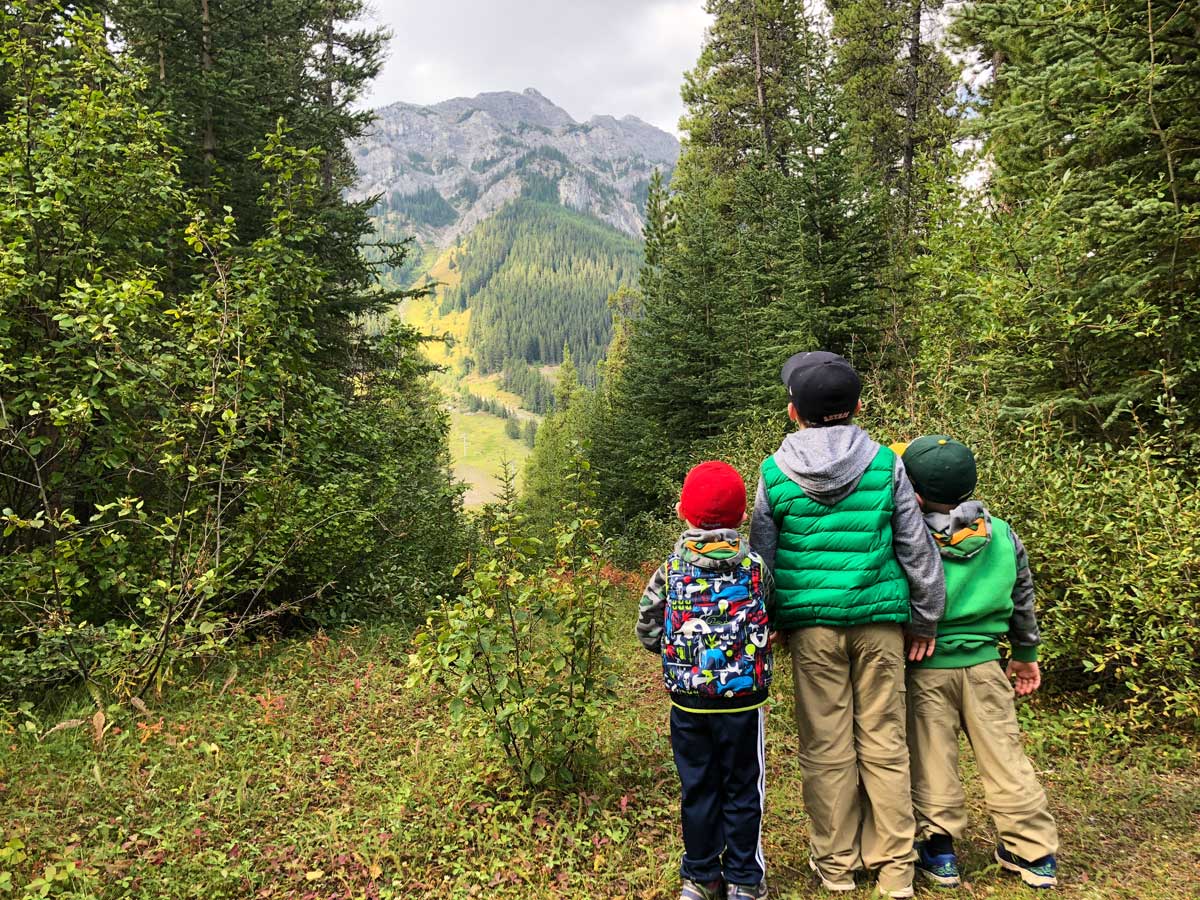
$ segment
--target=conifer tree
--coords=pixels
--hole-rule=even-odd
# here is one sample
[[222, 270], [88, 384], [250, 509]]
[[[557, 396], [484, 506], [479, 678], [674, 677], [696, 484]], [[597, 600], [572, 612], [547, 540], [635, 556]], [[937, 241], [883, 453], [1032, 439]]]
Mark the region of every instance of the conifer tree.
[[[605, 383], [593, 408], [592, 453], [604, 508], [626, 519], [664, 504], [689, 465], [753, 411], [778, 413], [778, 367], [791, 352], [823, 346], [852, 354], [875, 349], [883, 323], [881, 282], [887, 262], [882, 188], [862, 178], [850, 154], [838, 88], [830, 76], [831, 52], [821, 26], [799, 2], [712, 3], [716, 18], [698, 66], [688, 77], [685, 149], [669, 196], [654, 183], [647, 203], [646, 247], [638, 294], [620, 297], [618, 334], [605, 369]], [[759, 120], [750, 114], [759, 95], [759, 70], [751, 48], [756, 28], [769, 39], [764, 52], [774, 79]], [[770, 122], [770, 153], [763, 121]]]
[[1200, 165], [1200, 46], [1196, 41], [1197, 18], [1178, 3], [1124, 0], [1114, 3], [1037, 3], [1032, 0], [981, 0], [968, 9], [958, 27], [959, 37], [993, 67], [975, 125], [992, 166], [987, 208], [946, 235], [943, 273], [930, 270], [939, 292], [954, 298], [956, 306], [982, 306], [992, 317], [983, 362], [987, 370], [1002, 371], [1007, 404], [1014, 413], [1058, 416], [1075, 428], [1112, 437], [1128, 433], [1135, 415], [1143, 421], [1196, 424], [1200, 384]]
[[931, 194], [946, 196], [941, 189], [956, 169], [953, 145], [961, 113], [957, 91], [963, 88], [958, 71], [945, 52], [943, 0], [830, 0], [833, 76], [840, 89], [839, 103], [848, 126], [840, 137], [841, 151], [852, 163], [854, 175], [869, 191], [885, 227], [879, 234], [879, 287], [889, 313], [879, 329], [885, 352], [876, 354], [872, 368], [889, 383], [917, 352], [915, 322], [922, 314], [913, 286], [913, 264], [925, 251]]
[[580, 387], [578, 373], [569, 346], [564, 345], [562, 349], [562, 361], [555, 386], [554, 400], [556, 409], [560, 411], [568, 410]]
[[714, 19], [696, 67], [686, 75], [682, 93], [687, 109], [681, 126], [687, 135], [688, 162], [714, 174], [729, 172], [751, 160], [762, 160], [786, 172], [793, 144], [788, 123], [798, 105], [797, 94], [811, 73], [808, 69], [809, 57], [801, 51], [808, 19], [802, 0], [707, 0], [706, 9]]
[[[324, 234], [305, 249], [319, 258], [329, 274], [315, 318], [320, 341], [312, 350], [317, 371], [338, 372], [357, 337], [349, 318], [388, 307], [402, 294], [376, 290], [376, 274], [385, 267], [401, 268], [405, 252], [401, 247], [382, 247], [379, 263], [369, 263], [362, 250], [372, 231], [368, 212], [374, 201], [351, 203], [341, 197], [357, 176], [346, 143], [363, 133], [373, 115], [356, 106], [371, 79], [380, 71], [387, 32], [353, 24], [365, 11], [363, 0], [264, 0], [252, 4], [225, 0], [109, 0], [104, 6], [118, 41], [141, 60], [149, 75], [144, 100], [163, 112], [174, 144], [181, 150], [180, 169], [185, 184], [196, 189], [215, 215], [228, 206], [239, 223], [239, 238], [252, 242], [267, 224], [257, 203], [262, 179], [254, 154], [283, 120], [290, 142], [320, 158]], [[189, 277], [187, 254], [173, 267], [181, 282]]]
[[910, 231], [920, 227], [922, 201], [928, 188], [922, 181], [935, 176], [949, 152], [957, 123], [950, 111], [956, 101], [957, 73], [935, 38], [945, 0], [831, 0], [833, 48], [836, 61], [833, 76], [842, 87], [849, 127], [847, 148], [855, 157], [862, 176], [881, 180], [893, 191], [896, 201], [892, 225], [898, 239], [904, 240]]

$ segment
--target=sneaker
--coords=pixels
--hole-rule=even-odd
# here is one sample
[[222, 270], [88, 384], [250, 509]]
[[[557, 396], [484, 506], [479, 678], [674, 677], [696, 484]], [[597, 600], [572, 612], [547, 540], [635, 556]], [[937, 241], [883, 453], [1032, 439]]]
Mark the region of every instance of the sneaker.
[[914, 897], [914, 890], [911, 884], [901, 888], [892, 889], [888, 890], [881, 887], [876, 886], [876, 895], [882, 897], [891, 898], [891, 900], [907, 900]]
[[1000, 843], [995, 850], [995, 859], [1002, 869], [1018, 874], [1026, 885], [1035, 888], [1051, 888], [1057, 886], [1057, 865], [1055, 855], [1049, 854], [1033, 861], [1026, 860], [1010, 852]]
[[753, 885], [727, 884], [727, 896], [726, 900], [767, 900], [768, 896], [767, 886], [765, 880]]
[[829, 880], [820, 869], [814, 859], [810, 855], [809, 862], [810, 868], [817, 877], [821, 885], [825, 890], [833, 892], [850, 892], [856, 890], [857, 886], [853, 879], [843, 882], [837, 882]]
[[722, 890], [722, 884], [720, 880], [708, 883], [701, 883], [688, 879], [683, 879], [680, 900], [725, 900]]
[[915, 866], [917, 873], [938, 886], [952, 888], [960, 886], [961, 882], [956, 855], [951, 848], [948, 852], [931, 846], [931, 841], [917, 841], [915, 846], [918, 856]]

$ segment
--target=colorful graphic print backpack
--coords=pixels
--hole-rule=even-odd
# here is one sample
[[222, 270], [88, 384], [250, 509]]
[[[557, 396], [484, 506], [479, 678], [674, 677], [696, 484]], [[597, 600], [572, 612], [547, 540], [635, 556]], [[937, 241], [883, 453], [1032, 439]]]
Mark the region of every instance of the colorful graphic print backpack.
[[768, 647], [769, 629], [763, 589], [763, 561], [755, 555], [748, 555], [739, 566], [723, 569], [707, 569], [689, 563], [676, 554], [667, 559], [667, 602], [662, 649], [664, 683], [669, 692], [712, 697], [735, 697], [751, 694], [769, 687], [772, 675], [772, 659]]

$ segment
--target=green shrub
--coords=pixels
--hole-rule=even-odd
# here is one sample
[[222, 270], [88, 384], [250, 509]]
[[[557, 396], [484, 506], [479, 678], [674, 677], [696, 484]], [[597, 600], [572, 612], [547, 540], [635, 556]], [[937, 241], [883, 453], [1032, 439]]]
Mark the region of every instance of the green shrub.
[[[1124, 710], [1126, 725], [1134, 732], [1165, 724], [1200, 729], [1200, 518], [1195, 468], [1168, 434], [1142, 434], [1119, 448], [1072, 435], [1052, 420], [1015, 425], [981, 385], [974, 397], [946, 389], [949, 380], [905, 384], [868, 378], [860, 424], [883, 445], [927, 433], [950, 433], [974, 448], [979, 462], [979, 496], [996, 515], [1010, 522], [1027, 546], [1035, 579], [1049, 692], [1085, 692], [1112, 709]], [[760, 414], [694, 456], [726, 459], [743, 473], [752, 504], [760, 462], [777, 448], [783, 433], [782, 421]]]
[[565, 522], [558, 527], [548, 548], [527, 533], [524, 516], [517, 511], [512, 475], [508, 472], [501, 501], [486, 514], [483, 545], [472, 563], [461, 593], [428, 619], [428, 627], [418, 638], [411, 684], [443, 682], [451, 689], [450, 713], [469, 735], [479, 737], [502, 753], [517, 775], [529, 786], [563, 786], [579, 780], [594, 752], [595, 739], [613, 689], [613, 675], [606, 648], [606, 633], [613, 607], [614, 590], [602, 576], [603, 564], [596, 517], [578, 502], [563, 505]]
[[344, 318], [328, 321], [340, 287], [317, 251], [337, 236], [328, 218], [319, 152], [294, 147], [282, 122], [249, 161], [261, 169], [260, 235], [241, 237], [233, 214], [208, 212], [205, 199], [183, 185], [164, 121], [138, 99], [142, 86], [128, 59], [112, 55], [102, 21], [73, 9], [18, 2], [0, 18], [4, 113], [0, 120], [0, 582], [0, 697], [44, 697], [51, 688], [85, 680], [96, 694], [141, 695], [166, 685], [179, 665], [220, 654], [240, 636], [291, 616], [339, 620], [409, 598], [413, 606], [446, 587], [458, 553], [459, 493], [449, 479], [445, 416], [435, 409], [413, 334], [398, 326], [368, 341]]
[[1047, 691], [1086, 692], [1111, 708], [1124, 709], [1128, 727], [1134, 731], [1171, 725], [1192, 729], [1200, 727], [1200, 523], [1195, 467], [1177, 452], [1170, 433], [1140, 433], [1119, 447], [1072, 435], [1052, 419], [1018, 425], [1003, 416], [982, 385], [975, 397], [948, 396], [940, 383], [884, 386], [874, 381], [868, 385], [863, 425], [880, 442], [907, 440], [924, 433], [949, 433], [973, 447], [980, 467], [977, 495], [996, 515], [1010, 522], [1027, 547], [1036, 585]]
[[1165, 721], [1200, 728], [1200, 566], [1200, 508], [1194, 476], [1178, 469], [1164, 437], [1146, 437], [1119, 450], [1078, 440], [1058, 439], [1052, 431], [1025, 430], [1015, 440], [984, 450], [988, 458], [981, 492], [1001, 516], [1013, 521], [1027, 546], [1040, 592], [1047, 662], [1062, 688], [1082, 688], [1124, 705], [1138, 728]]

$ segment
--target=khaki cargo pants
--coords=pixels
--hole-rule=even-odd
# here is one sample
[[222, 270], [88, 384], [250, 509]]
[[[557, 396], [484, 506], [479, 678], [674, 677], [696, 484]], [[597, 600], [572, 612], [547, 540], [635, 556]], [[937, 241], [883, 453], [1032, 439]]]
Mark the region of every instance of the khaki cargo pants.
[[897, 624], [876, 624], [848, 628], [810, 627], [791, 632], [788, 642], [792, 660], [804, 803], [811, 822], [810, 837], [813, 860], [828, 881], [849, 882], [856, 868], [878, 869], [880, 888], [886, 891], [902, 889], [912, 884], [915, 824], [912, 811], [903, 695], [905, 664], [902, 631]]
[[911, 669], [908, 674], [908, 739], [911, 755], [912, 792], [919, 837], [926, 838], [932, 833], [943, 833], [956, 840], [962, 837], [967, 824], [965, 798], [958, 773], [959, 729], [965, 732], [973, 749], [988, 808], [1004, 846], [1023, 859], [1034, 860], [1058, 851], [1058, 833], [1045, 794], [1021, 745], [1012, 686], [997, 661], [954, 669]]

